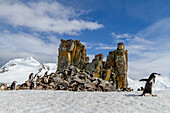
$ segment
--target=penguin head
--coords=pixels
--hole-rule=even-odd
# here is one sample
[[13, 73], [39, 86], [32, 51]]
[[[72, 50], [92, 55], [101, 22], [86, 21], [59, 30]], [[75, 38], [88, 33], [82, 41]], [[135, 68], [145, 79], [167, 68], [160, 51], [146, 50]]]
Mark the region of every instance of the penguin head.
[[159, 75], [162, 75], [158, 73], [152, 73], [153, 76], [156, 77]]

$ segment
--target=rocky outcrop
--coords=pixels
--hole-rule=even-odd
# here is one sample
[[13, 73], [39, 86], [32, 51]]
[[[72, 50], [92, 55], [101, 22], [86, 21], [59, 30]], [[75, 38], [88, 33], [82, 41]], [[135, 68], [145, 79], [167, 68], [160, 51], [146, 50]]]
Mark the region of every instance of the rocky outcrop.
[[125, 48], [124, 44], [123, 43], [119, 43], [117, 47], [117, 50], [109, 52], [109, 54], [106, 61], [103, 61], [104, 56], [101, 54], [95, 55], [95, 57], [90, 64], [89, 61], [88, 63], [89, 59], [86, 55], [86, 47], [78, 40], [75, 41], [71, 40], [61, 40], [61, 43], [59, 48], [58, 65], [58, 70], [62, 70], [67, 68], [71, 65], [73, 65], [77, 67], [81, 70], [83, 70], [87, 71], [93, 75], [94, 77], [101, 78], [106, 81], [108, 81], [113, 85], [115, 89], [119, 89], [128, 88], [127, 76], [128, 64], [128, 52]]
[[[78, 91], [113, 91], [114, 89], [112, 85], [107, 81], [103, 80], [100, 78], [93, 77], [93, 75], [85, 71], [82, 71], [77, 68], [78, 67], [73, 66], [69, 66], [69, 67], [61, 71], [56, 71], [56, 73], [52, 73], [48, 75], [47, 72], [41, 77], [39, 77], [35, 74], [33, 78], [33, 73], [30, 74], [29, 79], [22, 84], [17, 86], [16, 90], [34, 89], [35, 90], [61, 90]], [[10, 90], [12, 89], [7, 89]], [[36, 81], [35, 79], [36, 77]]]
[[115, 73], [116, 77], [113, 78], [117, 80], [115, 80], [116, 82], [116, 86], [118, 89], [127, 88], [128, 86], [127, 78], [128, 62], [128, 52], [125, 48], [124, 44], [123, 43], [119, 43], [117, 47], [117, 50], [109, 52], [109, 55], [107, 56], [106, 65], [107, 68], [112, 69], [112, 72]]
[[71, 65], [73, 65], [79, 68], [79, 69], [83, 69], [86, 64], [87, 62], [88, 64], [89, 59], [90, 58], [86, 57], [86, 48], [81, 42], [80, 44], [80, 40], [74, 40], [76, 41], [69, 39], [71, 40], [63, 40], [62, 38], [61, 43], [59, 47], [58, 65], [58, 69], [56, 70], [61, 70], [65, 69]]
[[[61, 43], [59, 49], [58, 64], [58, 68], [56, 72], [54, 73], [48, 74], [48, 70], [44, 75], [39, 76], [38, 72], [35, 76], [32, 72], [29, 76], [29, 79], [25, 81], [25, 83], [16, 86], [16, 90], [34, 89], [39, 90], [59, 90], [80, 91], [113, 91], [118, 89], [119, 90], [125, 91], [130, 90], [128, 87], [127, 77], [128, 63], [128, 52], [125, 48], [124, 44], [123, 43], [119, 43], [116, 50], [114, 51], [109, 52], [109, 54], [106, 61], [103, 61], [104, 56], [101, 54], [95, 55], [95, 58], [91, 61], [93, 62], [89, 63], [89, 59], [86, 55], [86, 47], [78, 40], [75, 41], [71, 40], [61, 40]], [[5, 84], [1, 82], [0, 86], [0, 90], [13, 90]]]
[[90, 71], [90, 74], [91, 72], [94, 76], [95, 77], [100, 77], [102, 75], [103, 71], [103, 58], [104, 58], [103, 54], [97, 54], [99, 55], [95, 55], [95, 57], [92, 61], [92, 63], [90, 63], [86, 64], [85, 69], [86, 70]]

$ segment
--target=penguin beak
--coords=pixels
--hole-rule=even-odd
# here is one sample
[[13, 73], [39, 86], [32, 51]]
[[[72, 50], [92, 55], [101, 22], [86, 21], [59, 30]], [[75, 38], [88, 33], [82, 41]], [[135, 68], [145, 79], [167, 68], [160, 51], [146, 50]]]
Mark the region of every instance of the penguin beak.
[[162, 74], [157, 74], [160, 75]]

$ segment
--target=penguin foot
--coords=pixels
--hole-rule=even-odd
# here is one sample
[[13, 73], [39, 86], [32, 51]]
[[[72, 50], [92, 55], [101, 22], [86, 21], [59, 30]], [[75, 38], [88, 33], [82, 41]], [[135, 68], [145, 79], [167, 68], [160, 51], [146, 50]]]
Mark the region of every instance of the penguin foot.
[[158, 95], [151, 95], [155, 97], [156, 96]]
[[145, 96], [145, 94], [141, 94], [140, 96]]

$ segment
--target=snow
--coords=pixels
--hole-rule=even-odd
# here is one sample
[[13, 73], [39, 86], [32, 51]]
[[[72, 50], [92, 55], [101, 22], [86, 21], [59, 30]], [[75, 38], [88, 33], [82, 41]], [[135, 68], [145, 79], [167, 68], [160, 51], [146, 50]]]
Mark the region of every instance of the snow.
[[0, 70], [0, 72], [4, 69], [7, 72], [0, 73], [0, 83], [1, 82], [7, 83], [9, 86], [14, 80], [18, 82], [18, 84], [24, 83], [24, 82], [29, 79], [28, 78], [30, 74], [30, 73], [39, 74], [37, 75], [42, 76], [47, 70], [49, 74], [50, 73], [55, 72], [57, 68], [56, 64], [52, 63], [45, 63], [42, 65], [36, 60], [32, 57], [29, 57], [25, 58], [21, 58], [12, 60], [5, 64]]
[[93, 112], [102, 113], [169, 113], [170, 109], [170, 90], [163, 90], [154, 92], [158, 95], [157, 97], [153, 97], [149, 95], [145, 96], [137, 96], [143, 92], [139, 92], [136, 91], [132, 92], [77, 92], [61, 91], [39, 90], [22, 90], [18, 91], [0, 91], [0, 113], [7, 113], [5, 112], [14, 113], [47, 113], [45, 112], [52, 113], [95, 113]]

